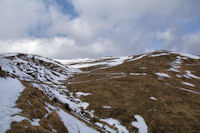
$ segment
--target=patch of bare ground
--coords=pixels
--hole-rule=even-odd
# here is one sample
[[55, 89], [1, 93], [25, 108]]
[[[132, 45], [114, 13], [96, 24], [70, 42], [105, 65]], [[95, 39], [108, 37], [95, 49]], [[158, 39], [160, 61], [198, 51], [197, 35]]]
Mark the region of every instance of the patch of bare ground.
[[[24, 90], [21, 94], [21, 95], [16, 102], [16, 107], [22, 110], [23, 111], [19, 114], [16, 114], [24, 117], [28, 118], [24, 120], [19, 122], [12, 122], [11, 127], [12, 128], [5, 133], [49, 133], [53, 132], [53, 130], [57, 132], [58, 133], [66, 133], [68, 132], [66, 127], [65, 127], [63, 123], [60, 119], [57, 113], [54, 110], [52, 113], [48, 113], [48, 111], [44, 108], [46, 107], [45, 103], [49, 103], [49, 104], [57, 106], [54, 102], [49, 99], [43, 92], [38, 89], [33, 87], [27, 82], [23, 82], [23, 84], [26, 88]], [[39, 125], [40, 126], [32, 125], [30, 121], [37, 119], [40, 119], [39, 124]]]
[[0, 66], [0, 77], [7, 77], [8, 75], [8, 74], [4, 72], [1, 68]]
[[[100, 118], [114, 118], [119, 120], [121, 124], [126, 126], [129, 131], [137, 131], [137, 129], [131, 125], [131, 122], [135, 120], [134, 115], [138, 114], [143, 117], [148, 126], [148, 132], [160, 133], [165, 132], [170, 133], [179, 132], [181, 133], [186, 132], [195, 133], [200, 131], [200, 95], [182, 90], [178, 88], [184, 88], [199, 92], [200, 84], [200, 79], [181, 77], [177, 77], [176, 74], [184, 75], [186, 70], [190, 70], [195, 76], [200, 76], [200, 69], [199, 60], [188, 59], [184, 60], [179, 69], [180, 72], [169, 71], [172, 65], [172, 62], [176, 60], [177, 56], [176, 54], [171, 54], [169, 55], [164, 55], [156, 57], [150, 57], [146, 56], [141, 59], [124, 63], [120, 65], [105, 69], [101, 69], [88, 73], [81, 73], [74, 76], [70, 81], [71, 84], [65, 84], [71, 92], [81, 92], [92, 93], [92, 95], [84, 96], [79, 97], [81, 100], [89, 103], [88, 110], [95, 110], [94, 114]], [[158, 72], [167, 74], [171, 77], [160, 77], [154, 73]], [[196, 87], [191, 87], [183, 84], [182, 82], [188, 82], [194, 84]], [[145, 73], [145, 75], [130, 75], [130, 73]], [[93, 123], [100, 121], [96, 118], [90, 118]], [[103, 108], [104, 105], [111, 106], [111, 108]], [[157, 100], [149, 99], [154, 96]], [[115, 77], [117, 78], [110, 78]], [[87, 81], [89, 82], [82, 82]]]

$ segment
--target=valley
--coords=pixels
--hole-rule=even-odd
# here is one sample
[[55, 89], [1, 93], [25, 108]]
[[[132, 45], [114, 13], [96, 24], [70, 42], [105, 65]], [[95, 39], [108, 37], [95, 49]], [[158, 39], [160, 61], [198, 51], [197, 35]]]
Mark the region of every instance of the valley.
[[13, 104], [9, 108], [13, 108], [13, 105], [19, 111], [9, 114], [19, 118], [13, 118], [9, 121], [11, 126], [10, 128], [0, 129], [3, 132], [11, 133], [20, 132], [59, 132], [57, 133], [67, 132], [71, 133], [76, 132], [86, 133], [105, 132], [110, 132], [129, 133], [127, 132], [150, 133], [165, 132], [169, 133], [176, 132], [189, 132], [193, 133], [200, 131], [200, 62], [200, 56], [190, 55], [165, 51], [158, 51], [134, 56], [118, 57], [105, 57], [98, 59], [57, 60], [54, 60], [36, 55], [24, 54], [0, 54], [0, 76], [2, 81], [8, 79], [13, 79], [20, 83], [23, 89], [18, 92], [19, 95]]

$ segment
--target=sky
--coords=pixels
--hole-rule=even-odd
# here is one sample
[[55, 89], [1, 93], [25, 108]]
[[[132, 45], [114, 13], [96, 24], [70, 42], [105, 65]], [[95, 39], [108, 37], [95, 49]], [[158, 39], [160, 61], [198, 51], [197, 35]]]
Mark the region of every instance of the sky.
[[166, 50], [200, 55], [200, 0], [0, 0], [0, 53], [9, 53], [13, 52], [18, 53], [30, 53], [58, 59], [89, 58], [96, 58], [104, 56], [119, 56], [134, 55], [157, 50]]

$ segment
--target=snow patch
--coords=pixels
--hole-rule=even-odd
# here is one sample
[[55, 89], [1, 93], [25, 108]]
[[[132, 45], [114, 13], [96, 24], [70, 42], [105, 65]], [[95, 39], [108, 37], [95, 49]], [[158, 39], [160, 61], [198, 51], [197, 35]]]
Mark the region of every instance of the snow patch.
[[168, 69], [169, 71], [180, 72], [177, 68], [178, 67], [173, 67], [175, 66], [172, 67]]
[[61, 109], [57, 111], [58, 114], [63, 122], [67, 128], [69, 133], [97, 133], [99, 132], [89, 127], [83, 122], [82, 122], [73, 116], [65, 112]]
[[[73, 65], [70, 65], [71, 67], [76, 68], [85, 68], [94, 66], [103, 65], [108, 67], [115, 66], [122, 64], [125, 60], [129, 59], [131, 57], [125, 56], [123, 57], [115, 57], [117, 58], [110, 57], [104, 58], [93, 60], [92, 60], [89, 62], [82, 63]], [[105, 61], [104, 61], [101, 59], [110, 59]], [[93, 61], [100, 61], [98, 62], [91, 62]]]
[[177, 77], [180, 78], [182, 77], [182, 75], [176, 74]]
[[183, 84], [193, 87], [194, 87], [196, 86], [192, 84], [187, 82], [182, 82]]
[[136, 75], [137, 76], [142, 75], [146, 75], [146, 73], [129, 73], [129, 75]]
[[49, 83], [60, 83], [65, 80], [69, 78], [76, 70], [59, 63], [56, 61], [44, 57], [29, 55], [31, 54], [27, 54], [21, 57], [15, 56], [6, 56], [3, 54], [1, 54], [0, 57], [0, 63], [1, 69], [7, 72], [11, 75], [15, 75], [21, 79], [21, 80], [30, 81], [39, 81]]
[[194, 93], [196, 94], [200, 94], [200, 92], [195, 91], [183, 88], [178, 88], [181, 90]]
[[78, 105], [84, 109], [88, 109], [87, 108], [89, 105], [90, 104], [86, 102], [82, 102]]
[[80, 99], [73, 97], [73, 93], [68, 93], [71, 95], [67, 96], [65, 93], [67, 89], [59, 89], [59, 86], [55, 87], [57, 86], [52, 87], [48, 85], [44, 84], [39, 84], [41, 85], [33, 83], [32, 86], [33, 84], [33, 86], [38, 88], [44, 92], [50, 97], [55, 97], [63, 103], [65, 104], [66, 102], [70, 108], [78, 113], [82, 112], [81, 111], [81, 108], [86, 109], [89, 105], [90, 104], [86, 102], [82, 102]]
[[87, 93], [81, 92], [77, 92], [75, 93], [77, 97], [83, 96], [87, 96], [93, 94], [91, 93]]
[[119, 133], [128, 133], [129, 132], [124, 125], [123, 127], [118, 120], [112, 118], [108, 118], [106, 119], [101, 119], [99, 120], [107, 123], [109, 124], [109, 125], [114, 127], [117, 128]]
[[110, 62], [108, 62], [108, 65], [111, 66], [116, 66], [122, 64], [124, 61], [129, 59], [131, 57], [127, 56], [123, 56], [125, 57], [118, 57], [118, 58], [113, 60]]
[[154, 57], [166, 55], [170, 55], [167, 53], [162, 53], [158, 54], [150, 55], [150, 57]]
[[137, 121], [135, 123], [135, 121], [131, 123], [134, 127], [138, 128], [138, 132], [141, 133], [147, 133], [148, 132], [148, 128], [143, 118], [139, 115], [136, 115], [134, 116]]
[[160, 77], [164, 77], [171, 78], [168, 74], [164, 73], [163, 73], [157, 72], [159, 73], [154, 73]]
[[197, 76], [191, 73], [191, 71], [186, 70], [186, 75], [185, 73], [184, 77], [189, 78], [191, 78], [200, 79], [200, 77]]
[[200, 57], [198, 56], [193, 55], [186, 53], [179, 53], [175, 52], [177, 53], [172, 52], [170, 53], [178, 54], [182, 56], [188, 57], [194, 59], [200, 59]]
[[95, 124], [100, 127], [103, 128], [103, 124], [98, 122], [95, 123]]
[[69, 64], [67, 65], [78, 63], [82, 62], [81, 63], [87, 62], [91, 62], [96, 61], [96, 59], [84, 58], [78, 58], [74, 59], [66, 59], [68, 60], [64, 59], [66, 60], [58, 59], [53, 59], [63, 64]]
[[0, 78], [0, 113], [0, 119], [1, 117], [0, 126], [0, 132], [2, 133], [9, 129], [12, 121], [20, 121], [24, 119], [23, 117], [17, 116], [13, 116], [14, 114], [22, 112], [21, 111], [21, 110], [17, 108], [14, 108], [16, 104], [16, 101], [20, 95], [20, 94], [24, 89], [25, 87], [21, 84], [19, 80], [11, 78], [7, 78], [7, 79]]
[[31, 125], [38, 126], [40, 126], [39, 121], [41, 120], [39, 119], [33, 119], [31, 122], [30, 120], [31, 124]]
[[146, 56], [148, 55], [146, 54], [142, 54], [144, 55], [141, 55], [135, 58], [129, 59], [129, 61], [133, 61], [141, 59]]
[[110, 106], [103, 106], [103, 108], [108, 109], [113, 108]]
[[152, 100], [157, 100], [157, 98], [153, 97], [148, 97]]

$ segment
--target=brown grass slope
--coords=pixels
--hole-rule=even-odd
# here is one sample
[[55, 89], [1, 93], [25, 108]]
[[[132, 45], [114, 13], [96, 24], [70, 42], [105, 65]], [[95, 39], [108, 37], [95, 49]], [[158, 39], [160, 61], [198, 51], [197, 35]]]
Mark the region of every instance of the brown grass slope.
[[[200, 132], [200, 79], [192, 77], [188, 77], [188, 71], [197, 76], [200, 77], [200, 60], [182, 57], [182, 56], [164, 51], [160, 52], [153, 52], [142, 58], [134, 61], [126, 60], [123, 64], [116, 66], [105, 68], [105, 65], [94, 66], [82, 69], [85, 73], [77, 73], [66, 82], [65, 85], [71, 94], [72, 92], [76, 98], [75, 92], [80, 92], [91, 93], [91, 95], [78, 97], [84, 102], [88, 102], [90, 106], [85, 110], [81, 110], [85, 117], [88, 117], [93, 124], [100, 121], [100, 119], [113, 118], [119, 120], [121, 124], [125, 126], [131, 132], [138, 132], [136, 128], [131, 125], [131, 122], [135, 120], [134, 115], [138, 114], [142, 116], [148, 126], [148, 132], [157, 133], [157, 132], [178, 133], [195, 133]], [[26, 88], [24, 90], [16, 103], [16, 107], [23, 111], [19, 115], [26, 118], [25, 120], [18, 122], [12, 122], [11, 129], [6, 132], [9, 133], [46, 133], [53, 132], [52, 129], [56, 130], [59, 133], [68, 132], [62, 121], [60, 119], [55, 110], [50, 113], [46, 110], [46, 103], [64, 109], [64, 104], [56, 100], [52, 100], [43, 92], [37, 88], [33, 87], [30, 83], [36, 81], [21, 81]], [[67, 73], [66, 69], [54, 64], [33, 58], [29, 59], [29, 60], [56, 72]], [[0, 66], [0, 77], [15, 76], [2, 71]], [[154, 73], [158, 72], [168, 74], [171, 78], [164, 77], [160, 77]], [[39, 126], [31, 125], [31, 121], [35, 119], [39, 119]], [[86, 110], [94, 110], [94, 115], [97, 117], [90, 117]], [[177, 71], [170, 70], [177, 62], [177, 60], [182, 63], [178, 63]], [[28, 59], [25, 54], [20, 54], [16, 56], [25, 60]], [[167, 55], [164, 55], [151, 57], [151, 55], [161, 54], [162, 53]], [[182, 83], [185, 82], [193, 84], [193, 87]], [[106, 105], [112, 108], [102, 108]], [[154, 96], [157, 100], [149, 99]], [[33, 77], [37, 78], [37, 73]], [[9, 57], [13, 59], [17, 57]], [[95, 61], [92, 63], [99, 62], [100, 61]], [[133, 75], [136, 74], [143, 74], [141, 75]]]
[[[57, 104], [52, 101], [41, 91], [37, 88], [32, 87], [28, 82], [23, 82], [23, 84], [26, 88], [24, 90], [21, 95], [16, 102], [16, 107], [22, 110], [20, 114], [17, 114], [23, 117], [28, 118], [29, 120], [25, 120], [18, 122], [12, 122], [11, 127], [12, 128], [5, 133], [51, 133], [53, 129], [57, 131], [57, 133], [66, 133], [68, 132], [67, 129], [56, 112], [54, 110], [52, 113], [48, 114], [48, 111], [44, 108], [46, 107], [45, 103], [48, 103], [55, 106], [59, 106]], [[39, 124], [41, 125], [37, 126], [31, 125], [30, 120], [33, 120], [35, 119], [40, 119]]]
[[[200, 79], [188, 78], [185, 75], [187, 70], [192, 72], [196, 76], [200, 77], [200, 60], [185, 58], [177, 54], [170, 54], [154, 57], [146, 56], [141, 59], [133, 61], [127, 61], [120, 65], [104, 69], [100, 69], [93, 71], [96, 67], [81, 70], [90, 70], [90, 72], [77, 74], [70, 79], [70, 84], [65, 84], [72, 93], [81, 92], [92, 93], [92, 95], [84, 96], [80, 96], [80, 100], [90, 103], [88, 110], [95, 110], [94, 114], [100, 118], [114, 118], [119, 120], [121, 124], [126, 126], [129, 131], [137, 131], [137, 129], [130, 124], [134, 119], [134, 115], [138, 114], [143, 117], [148, 126], [148, 132], [157, 133], [175, 133], [195, 133], [200, 132], [200, 94], [190, 92], [179, 89], [183, 88], [197, 92], [200, 92]], [[178, 57], [182, 57], [181, 60], [182, 64], [179, 64], [180, 68], [177, 68], [179, 72], [169, 71], [174, 61], [176, 61]], [[159, 72], [167, 74], [172, 78], [160, 77], [154, 73]], [[194, 87], [183, 84], [182, 82], [186, 82], [193, 83]], [[130, 73], [146, 73], [146, 75], [130, 75]], [[93, 123], [100, 121], [95, 118], [90, 118]], [[155, 52], [148, 55], [164, 53], [169, 53], [167, 52]], [[110, 106], [113, 108], [103, 108], [104, 105]], [[154, 96], [157, 100], [149, 99]], [[177, 77], [177, 74], [182, 75], [181, 77]]]

